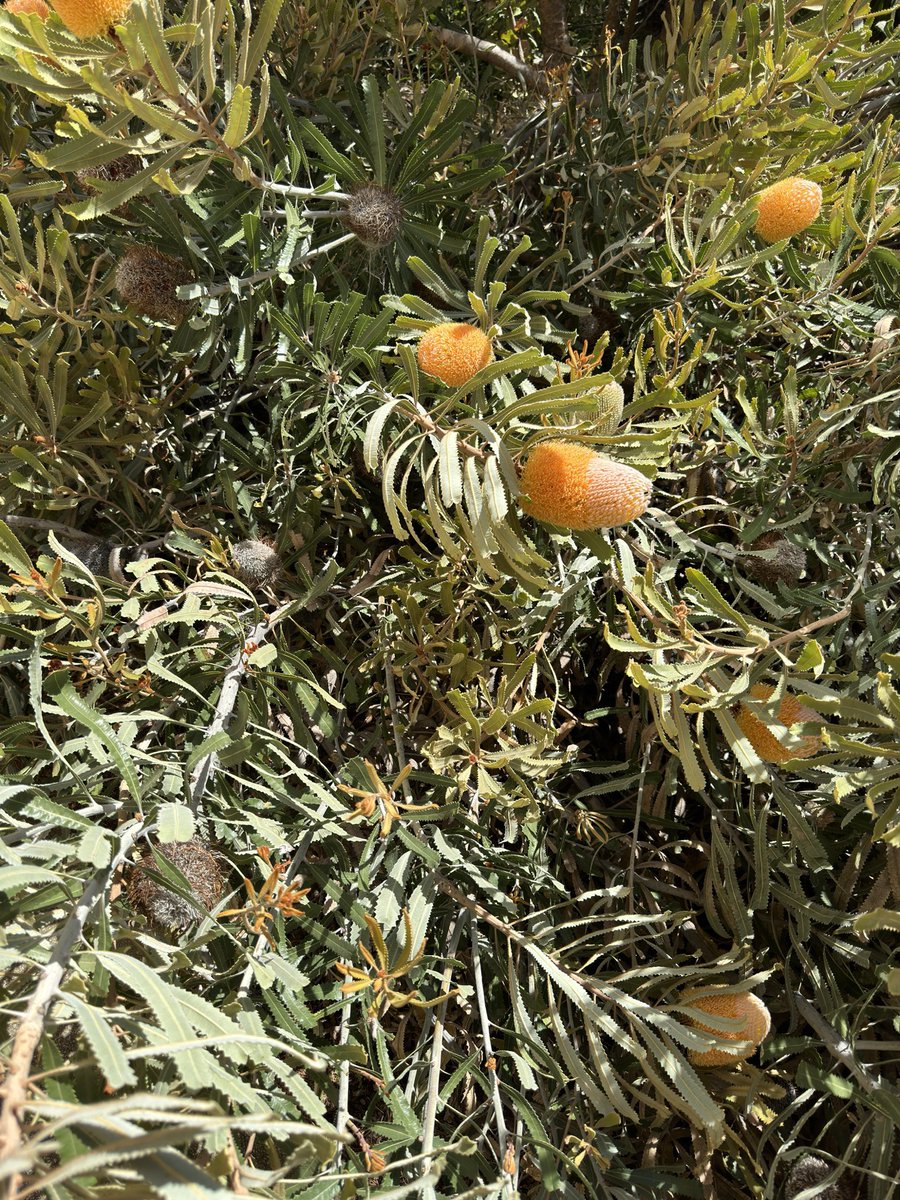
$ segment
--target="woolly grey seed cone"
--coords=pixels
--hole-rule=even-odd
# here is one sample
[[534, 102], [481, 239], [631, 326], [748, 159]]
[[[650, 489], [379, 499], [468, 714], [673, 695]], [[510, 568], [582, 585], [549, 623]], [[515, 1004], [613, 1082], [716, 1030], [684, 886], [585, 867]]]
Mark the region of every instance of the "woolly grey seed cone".
[[770, 587], [777, 587], [778, 582], [783, 582], [789, 587], [796, 587], [806, 569], [806, 554], [801, 548], [777, 531], [772, 531], [764, 534], [749, 545], [748, 549], [755, 551], [768, 550], [776, 550], [775, 556], [770, 559], [743, 557], [739, 560], [742, 568], [756, 580]]
[[116, 272], [116, 286], [121, 299], [137, 312], [151, 319], [175, 325], [181, 323], [191, 311], [191, 303], [177, 298], [177, 287], [194, 281], [193, 274], [184, 262], [161, 252], [150, 246], [139, 244], [129, 248], [120, 260]]
[[[146, 916], [153, 925], [165, 931], [182, 932], [198, 919], [198, 910], [180, 896], [159, 884], [147, 874], [147, 869], [155, 870], [158, 866], [153, 854], [149, 849], [144, 853], [141, 863], [133, 868], [128, 887], [128, 897], [133, 907]], [[156, 850], [172, 863], [188, 882], [198, 903], [207, 910], [214, 908], [221, 898], [223, 890], [223, 880], [215, 857], [206, 844], [197, 839], [179, 843], [163, 843], [156, 846]]]
[[[785, 1184], [785, 1200], [792, 1200], [803, 1191], [820, 1184], [834, 1172], [834, 1166], [813, 1155], [806, 1155], [796, 1161]], [[855, 1190], [846, 1172], [838, 1181], [821, 1188], [817, 1194], [820, 1200], [853, 1200]]]
[[124, 582], [121, 564], [130, 560], [132, 552], [110, 540], [97, 540], [74, 533], [70, 535], [57, 535], [58, 541], [81, 561], [87, 569], [95, 575], [106, 577], [120, 582]]
[[343, 223], [367, 246], [374, 249], [380, 249], [392, 243], [399, 233], [403, 219], [403, 208], [395, 193], [379, 184], [367, 183], [355, 187], [343, 211]]
[[76, 178], [86, 189], [93, 192], [97, 191], [93, 181], [99, 180], [106, 182], [120, 182], [132, 177], [141, 171], [144, 165], [141, 159], [134, 155], [124, 155], [106, 163], [81, 169], [76, 172]]
[[264, 541], [256, 539], [248, 539], [237, 543], [232, 548], [232, 555], [238, 577], [249, 587], [256, 589], [271, 585], [279, 577], [282, 567], [280, 557], [273, 547]]

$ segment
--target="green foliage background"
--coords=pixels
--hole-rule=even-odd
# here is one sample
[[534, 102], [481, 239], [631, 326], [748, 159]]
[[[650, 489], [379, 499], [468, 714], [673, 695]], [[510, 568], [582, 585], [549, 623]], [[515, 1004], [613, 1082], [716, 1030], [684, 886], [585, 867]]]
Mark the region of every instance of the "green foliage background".
[[[813, 1146], [860, 1198], [896, 1196], [900, 971], [889, 959], [900, 919], [900, 629], [897, 624], [898, 158], [895, 12], [864, 2], [568, 6], [574, 53], [542, 72], [539, 13], [530, 5], [271, 0], [252, 6], [137, 0], [112, 38], [78, 41], [57, 21], [0, 13], [0, 477], [2, 746], [3, 1037], [9, 1055], [30, 999], [55, 981], [0, 1181], [16, 1197], [343, 1196], [768, 1197], [779, 1194], [791, 1162]], [[566, 536], [518, 515], [515, 465], [532, 438], [552, 423], [654, 476], [653, 508], [640, 522], [605, 534]], [[145, 846], [198, 835], [219, 854], [227, 886], [218, 910], [168, 938], [130, 904], [122, 882]], [[686, 1054], [710, 1043], [686, 1022], [683, 990], [712, 983], [753, 989], [772, 1010], [773, 1030], [757, 1057], [738, 1067], [695, 1071]], [[828, 720], [821, 754], [781, 768], [761, 762], [734, 720], [734, 704], [758, 681], [799, 692]], [[117, 256], [142, 241], [191, 264], [193, 315], [175, 330], [123, 310], [113, 287]], [[494, 334], [497, 360], [457, 393], [417, 373], [416, 335], [443, 319], [472, 321]], [[794, 173], [822, 184], [823, 212], [806, 235], [767, 247], [753, 234], [758, 189]], [[267, 878], [261, 845], [309, 890], [299, 916], [277, 915], [268, 941], [227, 915]], [[392, 188], [405, 214], [395, 243], [372, 251], [341, 223], [346, 197], [365, 180]], [[798, 586], [762, 586], [740, 549], [774, 526], [807, 554]], [[274, 588], [255, 594], [236, 579], [229, 546], [246, 537], [271, 538], [285, 565]], [[373, 989], [340, 990], [382, 938], [400, 996], [432, 1003], [375, 1008]], [[625, 423], [610, 437], [592, 430], [589, 387], [616, 379], [626, 388]], [[372, 791], [366, 761], [388, 785], [408, 763], [389, 830], [340, 786]], [[139, 173], [88, 191], [77, 171], [139, 155]], [[100, 538], [122, 567], [88, 569], [68, 531]], [[587, 382], [569, 375], [567, 343], [603, 353]], [[517, 76], [458, 35], [474, 36], [534, 66]], [[156, 857], [156, 878], [190, 898], [190, 881]]]

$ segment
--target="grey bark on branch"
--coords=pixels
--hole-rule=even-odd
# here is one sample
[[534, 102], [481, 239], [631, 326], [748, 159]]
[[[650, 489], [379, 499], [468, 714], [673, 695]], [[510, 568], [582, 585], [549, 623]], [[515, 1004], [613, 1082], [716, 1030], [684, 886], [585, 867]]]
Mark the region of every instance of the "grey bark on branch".
[[470, 54], [481, 60], [489, 63], [514, 76], [529, 89], [545, 94], [548, 89], [544, 72], [521, 59], [494, 43], [463, 32], [437, 27], [428, 27], [426, 37], [430, 40], [458, 52]]

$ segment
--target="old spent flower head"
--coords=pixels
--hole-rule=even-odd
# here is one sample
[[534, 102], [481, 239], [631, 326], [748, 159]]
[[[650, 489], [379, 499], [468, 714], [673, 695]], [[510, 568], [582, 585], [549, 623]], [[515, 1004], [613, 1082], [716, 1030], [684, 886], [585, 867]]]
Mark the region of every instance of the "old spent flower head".
[[177, 294], [177, 288], [194, 281], [193, 273], [185, 263], [148, 245], [137, 244], [129, 247], [118, 263], [116, 273], [116, 286], [121, 300], [137, 312], [151, 319], [174, 325], [180, 324], [188, 316], [192, 306], [190, 301], [180, 299]]
[[403, 207], [398, 197], [392, 190], [377, 183], [369, 182], [356, 185], [345, 203], [342, 215], [343, 223], [365, 245], [371, 249], [382, 249], [396, 240], [403, 223]]

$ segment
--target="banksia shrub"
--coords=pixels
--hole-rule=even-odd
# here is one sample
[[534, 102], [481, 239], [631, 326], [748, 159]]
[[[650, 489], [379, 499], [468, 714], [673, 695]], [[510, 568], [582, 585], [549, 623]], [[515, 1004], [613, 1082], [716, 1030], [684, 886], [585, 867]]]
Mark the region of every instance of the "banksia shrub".
[[454, 388], [461, 387], [493, 360], [493, 351], [490, 339], [479, 329], [466, 323], [443, 323], [432, 327], [420, 339], [417, 352], [419, 368], [425, 373], [437, 378], [447, 385]]
[[126, 154], [111, 161], [100, 165], [83, 168], [76, 172], [77, 179], [84, 187], [91, 191], [97, 191], [94, 182], [98, 180], [105, 182], [119, 182], [131, 178], [143, 169], [142, 159], [134, 155]]
[[748, 556], [741, 557], [739, 561], [742, 568], [756, 580], [770, 587], [777, 587], [778, 582], [783, 582], [789, 587], [797, 587], [806, 567], [806, 554], [801, 548], [777, 531], [772, 531], [762, 535], [747, 547], [750, 551], [774, 550], [773, 557], [766, 559]]
[[738, 1031], [726, 1031], [714, 1028], [697, 1019], [690, 1019], [690, 1023], [698, 1029], [711, 1033], [724, 1040], [750, 1043], [746, 1048], [732, 1050], [716, 1048], [705, 1051], [689, 1051], [689, 1059], [694, 1066], [711, 1067], [729, 1065], [751, 1057], [768, 1034], [771, 1026], [771, 1017], [766, 1005], [756, 996], [749, 992], [735, 993], [722, 993], [716, 992], [696, 996], [690, 995], [683, 996], [683, 1002], [712, 1016], [742, 1022]]
[[400, 230], [403, 219], [403, 208], [396, 194], [390, 189], [375, 183], [364, 183], [354, 188], [343, 212], [343, 223], [367, 246], [373, 249], [383, 248], [395, 240]]
[[[817, 753], [821, 745], [821, 738], [817, 735], [806, 735], [793, 747], [789, 747], [779, 741], [764, 722], [745, 705], [740, 704], [737, 714], [737, 723], [745, 737], [749, 740], [760, 759], [767, 762], [781, 764], [796, 758], [807, 758]], [[778, 722], [789, 729], [795, 724], [809, 722], [825, 723], [821, 715], [805, 706], [793, 695], [785, 692], [778, 711]], [[753, 699], [767, 701], [776, 690], [770, 685], [758, 684], [751, 688], [750, 695]]]
[[757, 200], [758, 217], [755, 231], [766, 241], [772, 243], [802, 232], [817, 218], [821, 209], [822, 195], [820, 186], [814, 182], [797, 177], [792, 177], [774, 184], [762, 191]]
[[123, 18], [131, 4], [131, 0], [53, 0], [53, 7], [67, 28], [79, 38], [86, 38], [106, 34], [112, 25]]
[[271, 585], [278, 577], [282, 568], [281, 560], [275, 549], [266, 541], [254, 539], [246, 539], [235, 544], [232, 549], [232, 555], [237, 576], [248, 586], [255, 589]]
[[648, 507], [651, 489], [650, 481], [634, 468], [604, 457], [585, 445], [561, 441], [548, 441], [539, 445], [531, 452], [520, 477], [523, 510], [538, 520], [565, 528], [584, 531], [621, 525], [642, 515]]
[[[182, 932], [198, 919], [197, 909], [181, 896], [158, 883], [148, 873], [148, 869], [158, 871], [158, 863], [149, 848], [144, 854], [141, 863], [134, 867], [128, 886], [128, 897], [133, 907], [147, 917], [154, 926], [169, 932]], [[186, 842], [158, 844], [155, 849], [174, 866], [188, 882], [199, 905], [206, 910], [212, 910], [222, 897], [223, 880], [216, 858], [205, 843], [196, 838]]]
[[139, 244], [129, 248], [120, 260], [116, 272], [116, 286], [121, 299], [137, 312], [151, 319], [175, 325], [183, 321], [190, 311], [191, 303], [177, 297], [177, 288], [194, 280], [193, 274], [183, 262], [146, 245]]
[[[824, 1160], [812, 1155], [805, 1155], [794, 1163], [785, 1185], [785, 1200], [793, 1200], [802, 1192], [821, 1184], [833, 1174], [835, 1167]], [[817, 1195], [818, 1200], [850, 1200], [855, 1191], [845, 1175], [820, 1189]]]
[[3, 7], [12, 14], [18, 15], [37, 14], [42, 20], [46, 19], [50, 11], [49, 5], [42, 0], [7, 0]]

